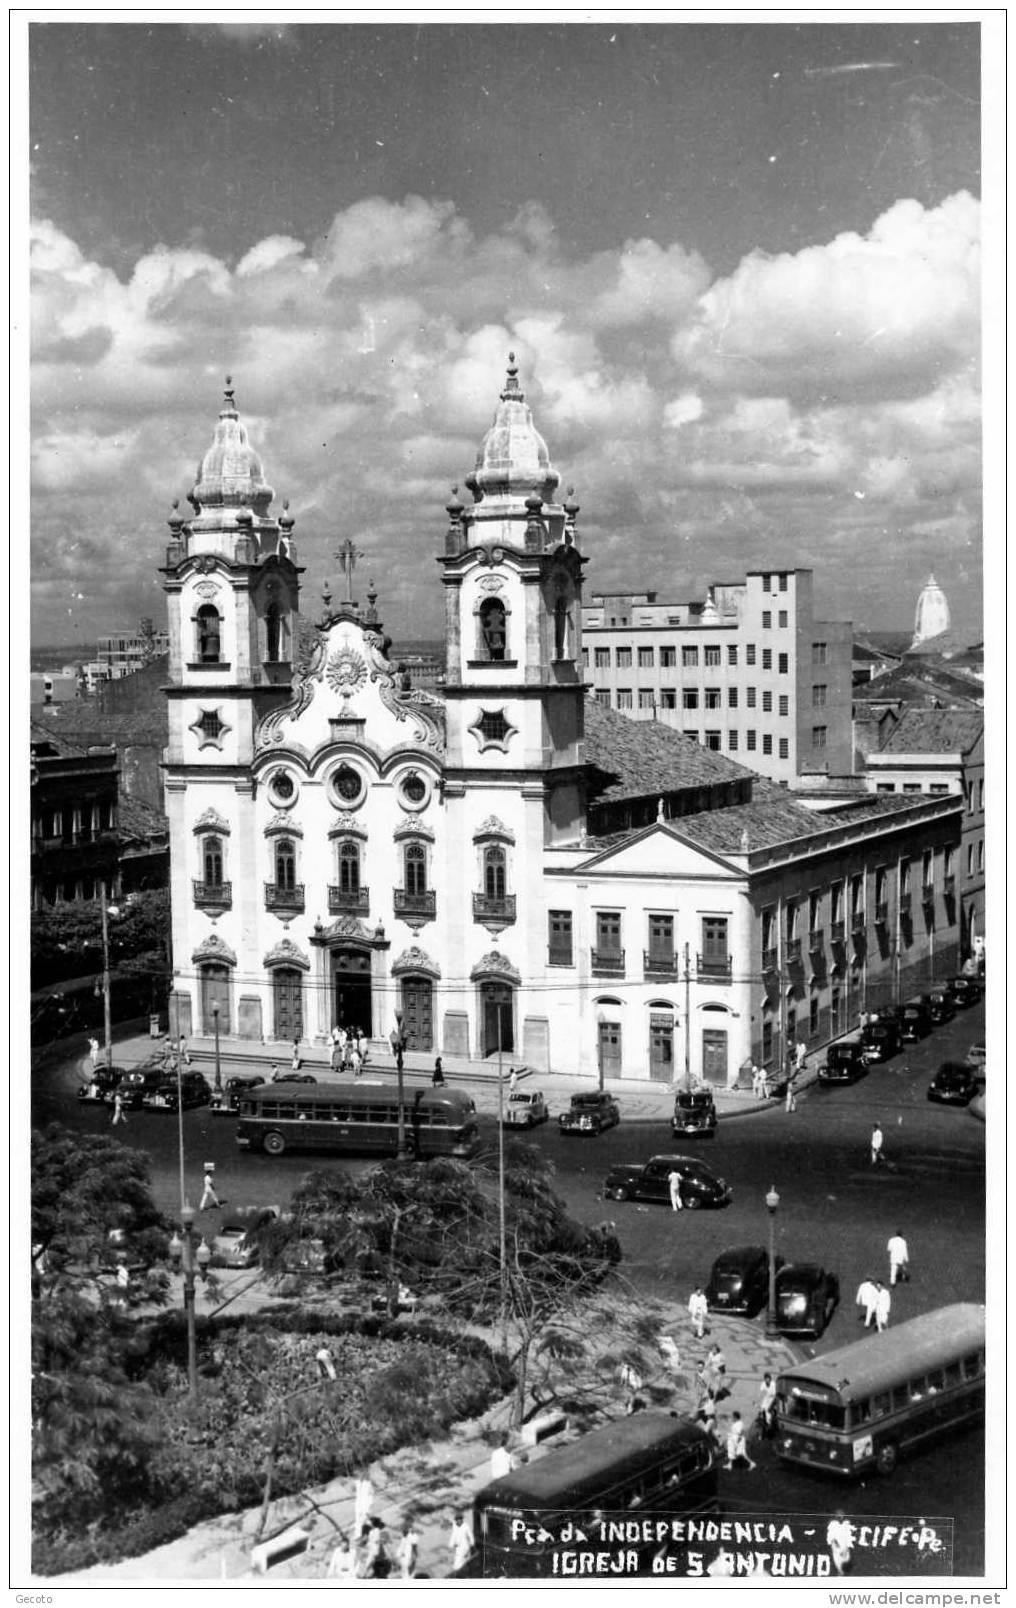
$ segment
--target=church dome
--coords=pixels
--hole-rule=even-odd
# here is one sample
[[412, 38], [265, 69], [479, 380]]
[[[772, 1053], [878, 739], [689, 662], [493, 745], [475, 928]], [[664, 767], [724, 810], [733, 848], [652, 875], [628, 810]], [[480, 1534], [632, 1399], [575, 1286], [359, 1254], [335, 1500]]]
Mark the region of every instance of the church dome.
[[519, 382], [515, 354], [510, 352], [507, 375], [492, 425], [487, 432], [477, 455], [475, 471], [465, 481], [478, 503], [484, 498], [526, 498], [535, 494], [544, 503], [552, 502], [562, 477], [552, 468], [546, 443], [533, 424], [532, 415]]
[[931, 574], [918, 598], [912, 647], [950, 630], [950, 612], [946, 595]]
[[246, 427], [240, 422], [231, 385], [231, 377], [227, 376], [223, 407], [219, 415], [213, 442], [199, 466], [196, 483], [188, 497], [193, 505], [205, 509], [223, 507], [251, 509], [258, 516], [266, 515], [274, 496], [274, 489], [265, 481], [261, 458], [249, 443]]

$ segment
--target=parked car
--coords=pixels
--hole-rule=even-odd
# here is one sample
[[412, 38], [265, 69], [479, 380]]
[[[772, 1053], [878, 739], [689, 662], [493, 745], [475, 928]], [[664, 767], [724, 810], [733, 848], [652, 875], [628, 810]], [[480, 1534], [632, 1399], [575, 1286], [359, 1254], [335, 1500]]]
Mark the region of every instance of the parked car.
[[577, 1133], [598, 1133], [619, 1123], [620, 1111], [617, 1103], [606, 1091], [590, 1091], [572, 1095], [569, 1109], [559, 1116], [559, 1128], [562, 1134]]
[[674, 1112], [671, 1124], [674, 1135], [694, 1135], [715, 1136], [718, 1121], [716, 1108], [712, 1093], [708, 1090], [683, 1090], [676, 1095]]
[[865, 1061], [869, 1063], [886, 1061], [900, 1050], [900, 1034], [895, 1022], [882, 1017], [878, 1021], [870, 1023], [863, 1029], [861, 1038], [862, 1052]]
[[270, 1081], [275, 1083], [316, 1084], [318, 1080], [315, 1076], [307, 1073], [291, 1072], [280, 1074]]
[[[768, 1298], [769, 1268], [769, 1255], [765, 1247], [753, 1245], [731, 1248], [721, 1253], [715, 1260], [704, 1291], [710, 1311], [753, 1317], [766, 1305]], [[776, 1267], [782, 1266], [782, 1259], [777, 1256]]]
[[529, 1127], [538, 1125], [548, 1120], [549, 1112], [544, 1095], [538, 1090], [516, 1090], [508, 1096], [505, 1108], [504, 1119], [505, 1124], [511, 1126]]
[[927, 995], [908, 1001], [902, 1007], [900, 1017], [900, 1036], [903, 1042], [916, 1042], [927, 1036], [932, 1030], [933, 1025]]
[[966, 1106], [978, 1092], [979, 1085], [971, 1069], [962, 1063], [946, 1062], [939, 1069], [928, 1088], [927, 1098], [934, 1102]]
[[202, 1073], [191, 1070], [181, 1073], [179, 1077], [163, 1075], [163, 1081], [143, 1095], [141, 1103], [144, 1109], [175, 1111], [179, 1109], [181, 1095], [183, 1110], [208, 1105], [211, 1100], [211, 1087]]
[[965, 1064], [970, 1068], [978, 1082], [985, 1082], [986, 1072], [986, 1048], [984, 1044], [973, 1044], [969, 1049], [965, 1058]]
[[253, 1266], [258, 1260], [257, 1246], [249, 1242], [247, 1235], [247, 1226], [241, 1223], [231, 1222], [225, 1224], [211, 1242], [211, 1265], [216, 1267], [235, 1268], [247, 1268]]
[[826, 1054], [826, 1063], [818, 1068], [818, 1082], [823, 1087], [854, 1083], [866, 1073], [868, 1067], [860, 1038], [829, 1044]]
[[95, 1068], [88, 1083], [80, 1085], [78, 1091], [78, 1100], [102, 1101], [111, 1096], [126, 1075], [126, 1069], [119, 1066], [100, 1065]]
[[777, 1271], [775, 1283], [776, 1326], [781, 1333], [806, 1335], [818, 1338], [828, 1324], [840, 1299], [838, 1278], [817, 1264], [795, 1263], [784, 1266]]
[[937, 1026], [952, 1019], [955, 1013], [955, 1005], [952, 993], [945, 988], [936, 988], [929, 993], [929, 1012], [933, 1023]]
[[965, 975], [957, 975], [948, 981], [947, 987], [957, 1005], [961, 1008], [967, 1008], [978, 1002], [982, 996], [982, 990], [980, 984], [976, 978]]
[[245, 1090], [262, 1086], [266, 1080], [262, 1075], [237, 1075], [225, 1079], [221, 1090], [212, 1092], [211, 1107], [213, 1114], [232, 1114], [238, 1110], [240, 1097]]
[[165, 1066], [161, 1063], [139, 1067], [126, 1073], [115, 1090], [105, 1097], [110, 1101], [115, 1093], [119, 1094], [124, 1105], [130, 1109], [137, 1109], [142, 1107], [145, 1095], [155, 1090], [168, 1076]]
[[688, 1209], [726, 1206], [732, 1199], [732, 1190], [725, 1180], [704, 1162], [696, 1158], [678, 1155], [656, 1155], [644, 1164], [623, 1164], [612, 1168], [605, 1181], [603, 1194], [606, 1198], [619, 1201], [642, 1200], [670, 1204], [670, 1175], [676, 1171], [681, 1175], [681, 1204]]

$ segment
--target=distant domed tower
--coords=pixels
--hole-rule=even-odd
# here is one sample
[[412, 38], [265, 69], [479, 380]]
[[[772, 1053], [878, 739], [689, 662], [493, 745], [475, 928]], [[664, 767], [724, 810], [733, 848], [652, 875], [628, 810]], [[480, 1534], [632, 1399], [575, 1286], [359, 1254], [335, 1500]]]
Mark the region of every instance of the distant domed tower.
[[934, 575], [930, 575], [918, 598], [912, 648], [950, 630], [950, 613], [947, 598], [935, 579]]

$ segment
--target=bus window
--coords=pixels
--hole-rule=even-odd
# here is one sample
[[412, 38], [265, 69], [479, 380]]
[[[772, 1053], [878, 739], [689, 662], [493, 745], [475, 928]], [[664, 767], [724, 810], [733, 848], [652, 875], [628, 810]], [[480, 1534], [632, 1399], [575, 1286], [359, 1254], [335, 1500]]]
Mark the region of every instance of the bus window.
[[927, 1375], [927, 1390], [936, 1392], [944, 1389], [945, 1383], [945, 1375], [943, 1370], [935, 1370]]
[[962, 1364], [964, 1377], [969, 1379], [978, 1377], [981, 1370], [979, 1354], [972, 1354], [963, 1358]]
[[951, 1363], [946, 1367], [944, 1376], [946, 1384], [951, 1386], [957, 1384], [961, 1381], [961, 1375], [960, 1364], [958, 1363]]
[[893, 1406], [897, 1411], [906, 1407], [909, 1399], [909, 1386], [898, 1386], [893, 1390], [892, 1395]]
[[856, 1424], [862, 1424], [870, 1421], [872, 1414], [872, 1402], [868, 1399], [853, 1402], [851, 1413], [851, 1423]]

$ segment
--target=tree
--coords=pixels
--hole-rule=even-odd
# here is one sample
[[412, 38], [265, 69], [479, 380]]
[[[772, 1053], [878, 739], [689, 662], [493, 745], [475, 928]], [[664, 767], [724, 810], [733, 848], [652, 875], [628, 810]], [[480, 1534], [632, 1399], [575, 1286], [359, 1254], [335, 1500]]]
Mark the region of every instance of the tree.
[[[32, 913], [30, 938], [33, 987], [39, 988], [56, 981], [102, 971], [101, 905], [98, 899], [65, 906], [48, 907]], [[139, 962], [147, 969], [165, 967], [168, 963], [171, 927], [169, 889], [157, 889], [130, 895], [116, 903], [117, 916], [109, 922], [109, 954], [114, 967]]]

